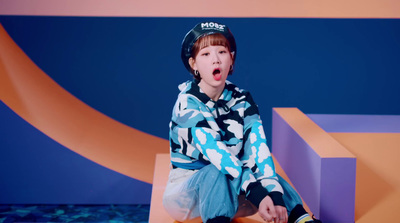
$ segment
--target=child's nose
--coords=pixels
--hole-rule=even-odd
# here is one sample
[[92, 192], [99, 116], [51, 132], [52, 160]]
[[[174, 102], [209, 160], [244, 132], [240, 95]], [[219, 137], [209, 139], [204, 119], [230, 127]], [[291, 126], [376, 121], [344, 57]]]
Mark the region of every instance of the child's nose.
[[213, 64], [220, 64], [220, 62], [221, 62], [219, 57], [218, 54], [214, 54], [213, 59]]

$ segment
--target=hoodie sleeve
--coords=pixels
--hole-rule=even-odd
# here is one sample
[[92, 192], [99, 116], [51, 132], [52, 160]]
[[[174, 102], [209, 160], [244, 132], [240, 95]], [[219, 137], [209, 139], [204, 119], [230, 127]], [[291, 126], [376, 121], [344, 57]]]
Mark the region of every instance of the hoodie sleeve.
[[186, 145], [178, 153], [186, 153], [184, 155], [208, 161], [218, 168], [231, 182], [234, 187], [237, 194], [244, 193], [251, 202], [258, 207], [262, 199], [269, 194], [268, 190], [262, 185], [261, 181], [257, 180], [252, 170], [228, 150], [226, 146], [221, 140], [219, 128], [212, 115], [204, 105], [195, 98], [183, 94], [180, 96], [174, 109], [171, 128], [173, 136], [171, 137], [176, 144]]
[[275, 205], [280, 205], [285, 206], [282, 198], [283, 190], [280, 184], [279, 184], [273, 160], [269, 148], [268, 148], [263, 126], [259, 115], [258, 108], [251, 95], [247, 92], [246, 101], [246, 107], [244, 115], [244, 155], [240, 158], [244, 165], [252, 170], [257, 180], [261, 182], [262, 186], [266, 188], [271, 193], [270, 195], [273, 200]]

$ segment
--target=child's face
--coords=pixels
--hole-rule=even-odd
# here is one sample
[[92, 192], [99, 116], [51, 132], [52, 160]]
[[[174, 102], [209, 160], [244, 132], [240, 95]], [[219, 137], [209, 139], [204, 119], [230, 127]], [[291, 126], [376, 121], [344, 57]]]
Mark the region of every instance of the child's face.
[[229, 51], [227, 47], [219, 45], [214, 46], [210, 45], [200, 50], [196, 56], [195, 59], [191, 58], [189, 59], [189, 63], [192, 67], [193, 70], [198, 70], [200, 74], [202, 83], [212, 87], [224, 86], [230, 70], [233, 63], [232, 55]]

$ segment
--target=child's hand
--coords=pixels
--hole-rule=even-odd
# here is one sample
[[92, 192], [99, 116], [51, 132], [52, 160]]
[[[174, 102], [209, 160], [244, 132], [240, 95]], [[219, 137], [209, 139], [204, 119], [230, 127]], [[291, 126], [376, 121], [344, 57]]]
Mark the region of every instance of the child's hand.
[[262, 218], [267, 222], [284, 223], [286, 223], [288, 219], [287, 212], [286, 208], [282, 206], [274, 206], [272, 199], [268, 196], [266, 196], [261, 202], [259, 206], [259, 213]]
[[269, 222], [274, 220], [277, 216], [275, 209], [275, 207], [272, 200], [269, 196], [267, 196], [260, 202], [259, 209], [259, 213], [262, 218], [266, 221]]
[[287, 223], [288, 219], [287, 210], [285, 207], [277, 205], [276, 207], [275, 205], [275, 209], [277, 216], [277, 217], [275, 221], [277, 223]]

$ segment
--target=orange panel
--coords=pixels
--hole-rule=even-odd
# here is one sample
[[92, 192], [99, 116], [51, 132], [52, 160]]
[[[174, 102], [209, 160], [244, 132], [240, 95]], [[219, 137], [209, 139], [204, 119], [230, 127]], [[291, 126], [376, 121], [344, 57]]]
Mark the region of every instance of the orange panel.
[[287, 123], [290, 123], [290, 125], [311, 148], [322, 158], [328, 158], [332, 157], [343, 158], [355, 158], [355, 156], [333, 138], [316, 124], [297, 108], [273, 108]]
[[34, 64], [12, 40], [1, 25], [0, 28], [0, 99], [21, 117], [38, 129], [62, 145], [93, 161], [118, 172], [145, 182], [151, 183], [153, 178], [155, 153], [169, 152], [169, 145], [167, 140], [156, 137], [131, 128], [112, 119], [95, 110], [73, 96], [62, 88]]
[[382, 222], [398, 222], [398, 216], [397, 212], [400, 208], [400, 177], [399, 173], [400, 167], [400, 133], [330, 133], [335, 139], [356, 155], [357, 159], [356, 194], [356, 214], [355, 219], [357, 223]]
[[192, 1], [178, 0], [160, 1], [137, 0], [133, 1], [125, 0], [73, 0], [65, 1], [43, 0], [0, 0], [0, 14], [7, 15], [45, 15], [68, 16], [119, 16], [152, 17], [270, 17], [321, 18], [400, 18], [400, 1], [394, 0], [354, 0], [350, 1], [346, 0], [325, 1], [305, 0], [289, 0], [285, 1], [273, 0], [252, 0], [248, 1], [236, 0], [222, 0], [216, 1], [212, 0]]

